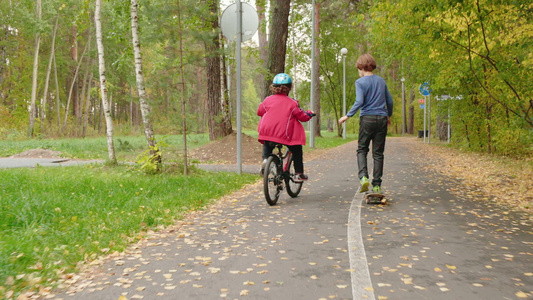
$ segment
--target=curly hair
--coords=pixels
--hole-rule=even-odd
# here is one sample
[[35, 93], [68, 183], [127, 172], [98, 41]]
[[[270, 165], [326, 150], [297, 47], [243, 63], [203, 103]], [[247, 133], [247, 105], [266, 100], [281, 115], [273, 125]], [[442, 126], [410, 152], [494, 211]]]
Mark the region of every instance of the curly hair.
[[285, 84], [281, 85], [277, 84], [271, 84], [270, 86], [270, 90], [275, 94], [283, 94], [288, 95], [292, 87], [292, 84]]

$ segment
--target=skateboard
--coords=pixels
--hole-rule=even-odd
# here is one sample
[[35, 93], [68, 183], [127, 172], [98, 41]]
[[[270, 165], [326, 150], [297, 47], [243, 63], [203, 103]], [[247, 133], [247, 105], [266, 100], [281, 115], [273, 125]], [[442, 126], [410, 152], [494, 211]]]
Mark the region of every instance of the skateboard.
[[386, 204], [387, 202], [387, 200], [384, 195], [380, 193], [366, 192], [365, 193], [364, 198], [367, 204]]

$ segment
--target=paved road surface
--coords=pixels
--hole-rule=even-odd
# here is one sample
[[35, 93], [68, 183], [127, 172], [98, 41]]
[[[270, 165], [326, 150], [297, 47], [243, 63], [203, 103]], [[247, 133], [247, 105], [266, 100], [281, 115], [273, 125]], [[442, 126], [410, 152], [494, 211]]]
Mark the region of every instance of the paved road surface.
[[5, 157], [0, 159], [0, 169], [7, 168], [17, 168], [28, 167], [33, 168], [39, 166], [69, 166], [86, 164], [95, 163], [102, 163], [102, 160], [74, 160], [68, 159], [46, 158], [17, 158]]
[[306, 168], [310, 178], [299, 197], [291, 200], [284, 192], [277, 206], [269, 207], [263, 199], [261, 184], [256, 184], [221, 201], [205, 211], [194, 214], [171, 230], [154, 234], [122, 255], [110, 258], [101, 265], [101, 271], [73, 278], [68, 292], [56, 293], [55, 299], [118, 299], [122, 294], [128, 299], [469, 299], [533, 299], [533, 232], [524, 215], [509, 212], [494, 205], [480, 201], [478, 195], [457, 193], [460, 189], [459, 182], [429, 172], [411, 150], [417, 143], [414, 139], [389, 138], [386, 152], [384, 190], [391, 203], [386, 206], [362, 204], [361, 196], [357, 193], [355, 142], [339, 147], [312, 161], [306, 161]]

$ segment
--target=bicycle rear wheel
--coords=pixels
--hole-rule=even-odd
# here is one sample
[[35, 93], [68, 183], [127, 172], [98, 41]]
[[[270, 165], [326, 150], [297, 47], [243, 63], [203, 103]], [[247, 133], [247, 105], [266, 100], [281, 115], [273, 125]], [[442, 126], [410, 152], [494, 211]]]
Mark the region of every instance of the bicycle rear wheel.
[[293, 158], [291, 157], [287, 171], [289, 174], [285, 178], [285, 180], [287, 192], [292, 198], [294, 198], [298, 196], [301, 190], [303, 183], [304, 182], [295, 182], [294, 179], [295, 172]]
[[279, 159], [275, 156], [270, 156], [265, 164], [264, 175], [263, 173], [264, 189], [264, 193], [267, 203], [272, 206], [276, 204], [279, 198], [282, 187], [281, 173], [278, 169], [278, 163]]

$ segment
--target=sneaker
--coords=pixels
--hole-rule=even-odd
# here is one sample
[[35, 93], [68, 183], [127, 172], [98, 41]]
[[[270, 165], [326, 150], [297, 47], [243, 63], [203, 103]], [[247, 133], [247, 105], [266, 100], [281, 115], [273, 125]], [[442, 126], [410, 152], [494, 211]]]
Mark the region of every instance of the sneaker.
[[308, 180], [308, 176], [302, 173], [297, 173], [296, 175], [295, 173], [294, 179], [293, 177], [294, 181], [294, 182], [298, 183]]
[[363, 176], [360, 180], [360, 192], [362, 193], [368, 191], [369, 185], [370, 184], [368, 178], [365, 176]]
[[373, 186], [373, 192], [377, 194], [381, 194], [381, 187], [379, 186]]
[[264, 171], [267, 160], [265, 159], [264, 159], [261, 165], [260, 172], [259, 171], [260, 175], [260, 176], [264, 176]]

